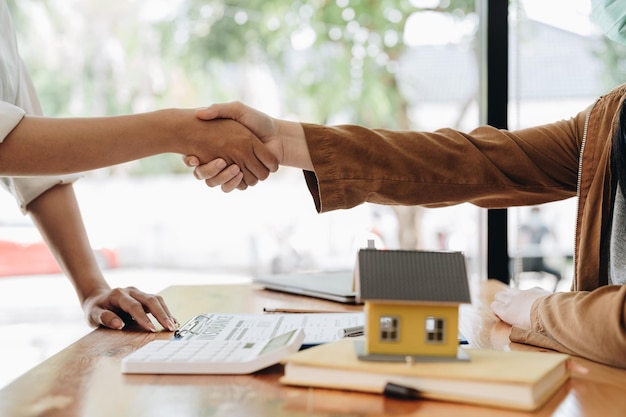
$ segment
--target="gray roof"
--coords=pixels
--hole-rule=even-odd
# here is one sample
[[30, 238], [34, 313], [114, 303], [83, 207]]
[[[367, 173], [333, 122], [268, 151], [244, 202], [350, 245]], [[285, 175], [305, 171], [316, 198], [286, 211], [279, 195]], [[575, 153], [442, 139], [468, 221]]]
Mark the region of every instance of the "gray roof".
[[362, 301], [373, 300], [418, 301], [464, 303], [471, 303], [466, 267], [465, 257], [461, 252], [443, 251], [380, 250], [372, 249], [360, 249], [358, 256], [359, 297]]

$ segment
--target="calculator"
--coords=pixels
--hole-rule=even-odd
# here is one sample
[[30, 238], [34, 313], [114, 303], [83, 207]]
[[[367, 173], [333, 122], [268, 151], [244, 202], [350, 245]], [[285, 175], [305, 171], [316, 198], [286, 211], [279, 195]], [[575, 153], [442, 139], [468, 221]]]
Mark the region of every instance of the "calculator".
[[298, 328], [263, 341], [237, 340], [212, 340], [186, 339], [154, 340], [143, 346], [122, 359], [121, 365], [122, 373], [133, 374], [249, 374], [278, 363], [286, 356], [299, 350], [305, 337], [304, 329]]

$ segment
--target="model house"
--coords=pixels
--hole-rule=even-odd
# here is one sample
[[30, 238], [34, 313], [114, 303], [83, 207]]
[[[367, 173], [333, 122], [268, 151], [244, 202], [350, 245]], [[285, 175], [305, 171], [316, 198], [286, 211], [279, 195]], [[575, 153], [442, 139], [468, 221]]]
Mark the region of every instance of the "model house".
[[471, 302], [464, 255], [460, 252], [447, 252], [363, 249], [359, 251], [355, 277], [358, 295], [364, 306], [366, 317], [365, 335], [366, 339], [362, 354], [363, 359], [378, 360], [404, 360], [408, 356], [417, 359], [459, 359], [458, 338], [459, 304]]

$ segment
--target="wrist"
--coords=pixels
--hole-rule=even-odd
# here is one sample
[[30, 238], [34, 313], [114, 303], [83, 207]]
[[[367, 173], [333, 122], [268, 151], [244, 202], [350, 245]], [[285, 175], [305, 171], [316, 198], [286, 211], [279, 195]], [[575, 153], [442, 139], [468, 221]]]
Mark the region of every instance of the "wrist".
[[69, 277], [74, 286], [81, 306], [84, 308], [89, 301], [100, 294], [111, 290], [111, 288], [102, 275], [102, 274], [97, 273], [95, 274], [81, 274], [79, 279], [71, 276]]
[[154, 112], [157, 119], [155, 126], [157, 129], [156, 135], [162, 136], [166, 148], [166, 152], [170, 152], [185, 155], [190, 155], [196, 150], [198, 146], [194, 141], [197, 135], [193, 135], [190, 128], [196, 118], [191, 110], [177, 109], [167, 109]]
[[313, 166], [308, 148], [306, 138], [302, 124], [298, 122], [282, 121], [281, 136], [280, 134], [283, 150], [283, 158], [281, 162], [282, 165], [300, 168], [306, 170], [313, 171]]

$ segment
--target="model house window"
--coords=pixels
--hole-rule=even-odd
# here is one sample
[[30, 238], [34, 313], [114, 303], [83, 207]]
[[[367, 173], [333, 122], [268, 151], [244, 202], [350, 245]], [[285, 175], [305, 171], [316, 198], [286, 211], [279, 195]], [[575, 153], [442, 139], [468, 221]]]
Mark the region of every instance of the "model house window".
[[444, 343], [445, 339], [445, 325], [446, 323], [445, 318], [435, 317], [426, 317], [425, 327], [426, 335], [426, 342], [435, 344], [440, 343]]
[[380, 341], [398, 341], [398, 334], [399, 318], [391, 316], [381, 316], [379, 321], [380, 337]]

